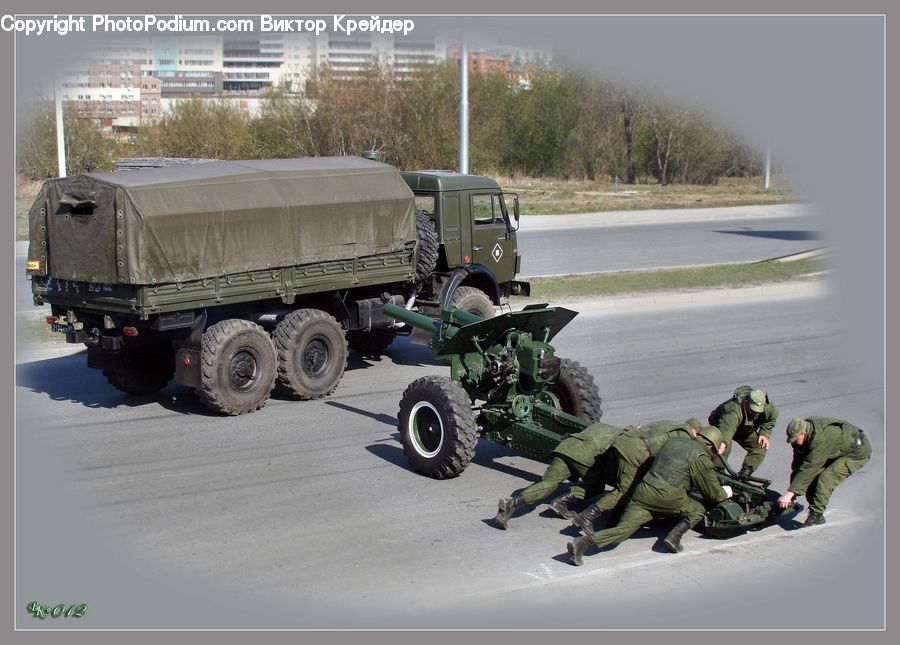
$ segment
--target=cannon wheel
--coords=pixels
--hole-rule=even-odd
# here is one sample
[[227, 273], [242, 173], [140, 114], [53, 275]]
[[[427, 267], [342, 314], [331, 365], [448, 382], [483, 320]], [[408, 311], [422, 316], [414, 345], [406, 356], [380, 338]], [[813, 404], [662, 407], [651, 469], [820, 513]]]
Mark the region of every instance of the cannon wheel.
[[115, 355], [114, 364], [108, 369], [103, 370], [103, 374], [111, 385], [124, 392], [135, 395], [147, 395], [157, 392], [168, 384], [175, 372], [174, 354], [169, 342], [126, 349]]
[[374, 329], [370, 331], [356, 330], [347, 332], [347, 340], [350, 349], [362, 354], [380, 354], [393, 342], [397, 335], [395, 331], [387, 329]]
[[275, 383], [276, 369], [275, 350], [271, 339], [264, 329], [255, 323], [241, 319], [227, 319], [209, 327], [202, 336], [201, 357], [201, 383], [196, 392], [201, 401], [211, 410], [230, 415], [238, 415], [254, 411], [264, 406]]
[[335, 318], [326, 312], [316, 309], [299, 309], [288, 314], [276, 327], [273, 337], [278, 359], [278, 382], [297, 399], [308, 400], [324, 397], [336, 389], [344, 373], [347, 362], [347, 341], [342, 328]]
[[445, 479], [459, 476], [474, 456], [477, 440], [477, 431], [474, 413], [467, 395], [460, 385], [445, 377], [427, 376], [415, 380], [408, 386], [401, 399], [398, 418], [398, 426], [405, 455], [411, 466], [416, 472], [437, 479]]
[[558, 407], [564, 412], [591, 422], [598, 422], [602, 416], [602, 399], [595, 381], [591, 374], [578, 362], [564, 357], [561, 361], [560, 373], [556, 383], [548, 390], [558, 399]]
[[493, 304], [489, 297], [482, 291], [478, 288], [467, 286], [463, 286], [457, 288], [453, 294], [449, 304], [454, 307], [472, 314], [477, 315], [483, 318], [493, 318], [496, 312]]

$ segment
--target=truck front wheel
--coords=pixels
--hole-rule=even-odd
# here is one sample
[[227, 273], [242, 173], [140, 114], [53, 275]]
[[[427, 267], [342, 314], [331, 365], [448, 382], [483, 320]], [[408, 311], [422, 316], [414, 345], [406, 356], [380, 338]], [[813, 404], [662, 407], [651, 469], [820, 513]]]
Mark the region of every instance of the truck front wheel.
[[279, 323], [273, 335], [278, 357], [278, 380], [295, 398], [306, 400], [320, 398], [332, 393], [337, 387], [343, 375], [347, 362], [347, 341], [340, 325], [330, 314], [317, 309], [300, 309], [289, 314]]
[[474, 456], [477, 440], [477, 430], [474, 413], [467, 395], [460, 385], [445, 377], [427, 376], [413, 381], [407, 388], [401, 400], [398, 418], [399, 429], [404, 452], [411, 466], [416, 472], [437, 479], [455, 478], [463, 471]]
[[477, 288], [468, 286], [463, 286], [458, 288], [453, 294], [449, 304], [459, 309], [479, 316], [483, 318], [493, 318], [495, 315], [495, 309], [491, 300], [484, 292]]
[[201, 351], [201, 384], [196, 391], [202, 402], [212, 410], [229, 415], [238, 415], [254, 411], [264, 406], [275, 383], [276, 369], [275, 349], [270, 338], [263, 328], [256, 324], [242, 319], [227, 319], [209, 327], [202, 336]]
[[114, 355], [112, 366], [102, 371], [109, 383], [121, 391], [135, 395], [147, 395], [157, 392], [168, 384], [175, 372], [174, 355], [171, 347], [168, 343], [143, 346], [125, 349]]

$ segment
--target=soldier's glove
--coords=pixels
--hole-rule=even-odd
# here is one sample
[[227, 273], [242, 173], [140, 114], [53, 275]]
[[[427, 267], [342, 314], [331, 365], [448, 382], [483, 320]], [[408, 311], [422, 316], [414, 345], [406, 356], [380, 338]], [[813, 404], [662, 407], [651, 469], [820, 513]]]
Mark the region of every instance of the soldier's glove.
[[726, 497], [729, 499], [733, 496], [733, 492], [732, 488], [728, 485], [723, 485], [722, 487], [726, 494]]

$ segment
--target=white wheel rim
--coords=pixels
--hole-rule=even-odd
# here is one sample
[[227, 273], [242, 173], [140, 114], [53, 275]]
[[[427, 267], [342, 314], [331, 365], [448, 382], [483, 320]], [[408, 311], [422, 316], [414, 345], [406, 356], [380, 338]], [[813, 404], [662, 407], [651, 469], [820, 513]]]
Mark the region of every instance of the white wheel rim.
[[[444, 430], [441, 416], [436, 408], [429, 401], [420, 401], [414, 405], [410, 413], [407, 424], [407, 433], [410, 438], [410, 442], [416, 453], [425, 458], [433, 458], [441, 451], [444, 441]], [[421, 441], [421, 434], [416, 422], [419, 412], [425, 409], [433, 413], [438, 425], [439, 439], [437, 447], [430, 451], [426, 450]], [[435, 431], [429, 426], [431, 432]]]

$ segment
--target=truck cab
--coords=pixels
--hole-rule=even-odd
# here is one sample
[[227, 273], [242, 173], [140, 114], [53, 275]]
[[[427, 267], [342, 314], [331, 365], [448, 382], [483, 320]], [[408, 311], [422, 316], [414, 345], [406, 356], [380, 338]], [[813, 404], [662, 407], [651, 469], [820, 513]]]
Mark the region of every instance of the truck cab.
[[443, 285], [455, 276], [456, 286], [468, 286], [478, 288], [490, 298], [494, 305], [499, 305], [511, 295], [529, 295], [529, 284], [514, 280], [521, 266], [516, 233], [519, 221], [518, 196], [513, 193], [504, 193], [496, 181], [487, 177], [434, 170], [401, 173], [415, 196], [417, 210], [426, 213], [434, 224], [439, 245], [438, 261], [435, 273], [434, 291], [439, 300]]

